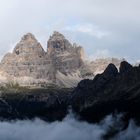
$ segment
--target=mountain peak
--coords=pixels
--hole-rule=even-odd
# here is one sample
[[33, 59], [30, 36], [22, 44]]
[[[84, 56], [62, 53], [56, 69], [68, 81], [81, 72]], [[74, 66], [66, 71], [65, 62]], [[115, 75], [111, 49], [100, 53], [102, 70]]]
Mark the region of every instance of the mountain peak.
[[21, 41], [25, 41], [30, 40], [37, 41], [37, 40], [33, 34], [32, 33], [28, 33], [24, 35], [23, 36], [21, 39]]
[[[91, 76], [91, 74], [93, 78], [94, 68], [99, 67], [96, 63], [91, 64], [87, 64], [86, 60], [85, 62], [84, 52], [83, 48], [75, 44], [72, 45], [69, 40], [64, 37], [64, 35], [56, 31], [55, 30], [48, 41], [47, 52], [45, 51], [41, 45], [37, 40], [33, 34], [29, 33], [25, 34], [17, 44], [14, 49], [12, 53], [8, 54], [6, 54], [2, 60], [1, 64], [0, 71], [1, 72], [5, 73], [5, 77], [9, 79], [14, 77], [17, 82], [22, 85], [32, 85], [36, 84], [38, 85], [43, 83], [44, 85], [50, 83], [56, 84], [62, 86], [70, 87], [74, 86], [82, 79]], [[115, 75], [117, 72], [116, 67], [111, 65], [105, 72], [105, 76], [110, 74]], [[101, 65], [107, 62], [106, 61], [101, 63]], [[102, 70], [104, 70], [105, 69], [101, 66]], [[28, 79], [23, 80], [24, 77]]]
[[39, 43], [35, 37], [32, 33], [28, 33], [24, 35], [23, 36], [19, 42], [15, 47], [13, 51], [13, 53], [19, 55], [20, 54], [24, 54], [36, 52], [44, 52], [43, 48], [40, 43]]
[[50, 39], [55, 40], [61, 40], [65, 39], [64, 35], [57, 31], [54, 31], [52, 35], [51, 37], [50, 35]]
[[118, 70], [114, 64], [110, 63], [105, 70], [103, 74], [107, 76], [116, 76], [118, 74]]
[[128, 72], [131, 68], [132, 69], [133, 66], [126, 61], [122, 61], [120, 65], [119, 72], [122, 73]]
[[64, 37], [64, 35], [56, 31], [54, 31], [52, 35], [52, 37], [51, 35], [48, 41], [47, 50], [47, 51], [49, 55], [53, 54], [56, 53], [54, 54], [59, 53], [63, 53], [65, 51], [69, 51], [70, 48], [73, 48], [72, 44]]

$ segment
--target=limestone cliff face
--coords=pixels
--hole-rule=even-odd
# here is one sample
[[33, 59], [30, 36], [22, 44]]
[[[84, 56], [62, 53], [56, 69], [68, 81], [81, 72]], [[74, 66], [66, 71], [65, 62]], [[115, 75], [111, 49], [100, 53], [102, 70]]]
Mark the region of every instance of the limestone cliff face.
[[9, 53], [5, 55], [1, 62], [0, 66], [0, 70], [2, 74], [2, 75], [6, 76], [9, 81], [9, 79], [13, 79], [15, 80], [21, 84], [26, 85], [30, 84], [31, 85], [45, 83], [50, 83], [57, 84], [61, 86], [65, 86], [65, 80], [70, 81], [67, 83], [67, 87], [69, 85], [73, 86], [73, 84], [77, 83], [77, 78], [72, 75], [77, 72], [77, 71], [83, 64], [82, 47], [76, 46], [77, 45], [72, 45], [63, 35], [57, 32], [54, 32], [52, 36], [51, 35], [48, 44], [47, 52], [45, 52], [45, 51], [41, 45], [34, 36], [30, 33], [27, 34], [22, 37], [20, 42], [16, 45], [12, 53]]
[[79, 72], [80, 67], [84, 64], [84, 58], [82, 53], [84, 53], [82, 47], [75, 45], [77, 44], [72, 45], [62, 34], [58, 32], [54, 32], [53, 34], [48, 41], [47, 55], [48, 57], [52, 62], [53, 67], [55, 71], [55, 82], [59, 85], [71, 86], [77, 85], [78, 81], [82, 80], [81, 79]]
[[[90, 62], [86, 63], [85, 58], [84, 51], [82, 47], [75, 44], [71, 44], [61, 33], [55, 31], [49, 39], [47, 45], [47, 51], [45, 51], [41, 45], [34, 36], [30, 33], [28, 33], [22, 37], [15, 47], [12, 53], [9, 53], [5, 55], [0, 64], [0, 83], [3, 78], [5, 83], [6, 80], [8, 81], [12, 80], [17, 82], [22, 85], [35, 85], [33, 86], [40, 85], [55, 84], [59, 86], [70, 87], [76, 86], [79, 81], [85, 78], [93, 78], [94, 75], [100, 71], [105, 69], [109, 62], [111, 61], [103, 60]], [[114, 63], [118, 65], [120, 61], [114, 60]]]
[[46, 53], [39, 42], [38, 42], [32, 34], [28, 33], [29, 34], [24, 35], [19, 43], [17, 44], [12, 53], [9, 53], [5, 55], [1, 62], [1, 70], [5, 72], [8, 75], [14, 77], [22, 77], [26, 76], [27, 77], [31, 77], [37, 79], [47, 77], [47, 72], [46, 74], [47, 68], [47, 64], [50, 62], [46, 59]]
[[81, 55], [82, 49], [81, 47], [75, 45], [74, 47], [61, 33], [55, 32], [54, 33], [50, 38], [48, 42], [48, 46], [47, 53], [50, 58], [51, 59], [54, 66], [56, 70], [57, 70], [65, 74], [71, 73], [76, 71], [78, 69], [83, 65], [83, 59]]

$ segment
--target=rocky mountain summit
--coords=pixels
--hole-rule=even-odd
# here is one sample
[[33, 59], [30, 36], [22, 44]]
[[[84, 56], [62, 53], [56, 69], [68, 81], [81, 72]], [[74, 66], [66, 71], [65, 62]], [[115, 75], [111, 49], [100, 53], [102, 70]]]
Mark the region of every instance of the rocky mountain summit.
[[73, 87], [77, 85], [77, 83], [83, 79], [88, 78], [93, 78], [95, 74], [103, 71], [109, 63], [113, 63], [117, 66], [119, 66], [121, 60], [115, 59], [99, 59], [95, 61], [91, 62], [89, 62], [85, 61], [85, 55], [84, 51], [82, 47], [75, 44], [76, 43], [72, 44], [60, 33], [55, 31], [49, 39], [47, 45], [47, 51], [45, 51], [41, 45], [37, 40], [33, 34], [29, 33], [28, 33], [22, 37], [19, 43], [18, 42], [14, 49], [12, 53], [9, 53], [4, 56], [0, 64], [0, 81], [4, 83], [9, 81], [13, 81], [18, 83], [23, 86], [44, 86], [50, 84], [54, 84], [63, 87]]

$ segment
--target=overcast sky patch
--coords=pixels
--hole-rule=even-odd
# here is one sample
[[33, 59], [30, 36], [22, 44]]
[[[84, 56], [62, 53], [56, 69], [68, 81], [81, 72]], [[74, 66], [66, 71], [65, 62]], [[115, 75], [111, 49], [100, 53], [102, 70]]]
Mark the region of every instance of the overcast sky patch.
[[20, 40], [21, 36], [28, 32], [32, 32], [41, 43], [46, 50], [47, 46], [47, 40], [54, 30], [57, 30], [63, 33], [70, 41], [75, 42], [84, 47], [85, 50], [88, 55], [95, 55], [100, 51], [108, 50], [109, 56], [114, 57], [127, 57], [129, 61], [133, 62], [139, 60], [140, 44], [140, 38], [139, 40], [140, 32], [140, 1], [138, 0], [100, 0], [88, 0], [84, 1], [78, 0], [72, 0], [68, 1], [64, 0], [19, 0], [0, 0], [0, 39], [1, 37], [0, 46], [1, 48], [0, 53], [2, 57], [6, 52], [11, 51], [11, 44], [14, 44]]

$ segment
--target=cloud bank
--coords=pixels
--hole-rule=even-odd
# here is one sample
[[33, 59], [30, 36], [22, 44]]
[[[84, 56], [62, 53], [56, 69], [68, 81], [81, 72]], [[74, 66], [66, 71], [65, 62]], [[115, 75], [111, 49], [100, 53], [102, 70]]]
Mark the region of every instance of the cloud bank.
[[[69, 115], [61, 122], [57, 122], [49, 123], [43, 121], [39, 119], [36, 119], [32, 121], [28, 120], [22, 121], [4, 122], [0, 122], [0, 139], [3, 140], [30, 140], [67, 140], [89, 140], [93, 139], [98, 140], [102, 140], [104, 134], [113, 126], [119, 130], [120, 129], [122, 124], [118, 122], [119, 118], [119, 114], [117, 118], [112, 117], [111, 115], [106, 117], [105, 120], [102, 121], [98, 124], [90, 124], [86, 122], [80, 122], [76, 120], [73, 116]], [[115, 136], [116, 137], [111, 140], [138, 140], [140, 136], [140, 128], [135, 125], [133, 121], [131, 121], [128, 128], [124, 131], [121, 132]]]

